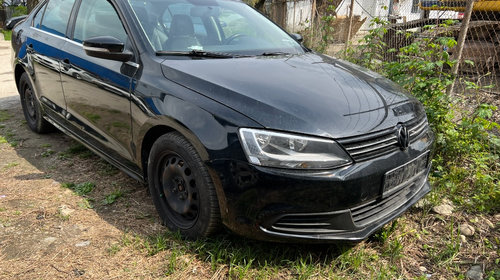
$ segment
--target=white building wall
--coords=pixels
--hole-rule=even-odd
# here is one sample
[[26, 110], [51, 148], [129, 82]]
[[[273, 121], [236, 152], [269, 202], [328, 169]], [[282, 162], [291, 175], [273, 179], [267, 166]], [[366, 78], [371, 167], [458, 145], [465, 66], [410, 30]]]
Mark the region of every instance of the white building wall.
[[297, 1], [291, 1], [287, 2], [287, 24], [286, 29], [292, 32], [297, 32], [302, 30], [309, 26], [310, 26], [312, 7], [312, 0], [299, 0]]
[[[287, 30], [294, 32], [300, 31], [310, 26], [312, 7], [312, 0], [289, 0], [287, 3]], [[354, 15], [358, 15], [362, 18], [367, 18], [360, 30], [365, 31], [370, 29], [370, 24], [374, 17], [379, 17], [385, 20], [388, 20], [389, 12], [390, 2], [395, 0], [355, 0]], [[415, 2], [412, 0], [401, 0], [393, 5], [394, 14], [402, 17], [396, 21], [400, 22], [416, 20], [422, 18], [422, 10], [418, 9], [411, 9]], [[458, 19], [458, 13], [451, 11], [430, 11], [430, 18], [449, 18]], [[336, 9], [337, 15], [342, 16], [348, 16], [351, 0], [343, 0]]]
[[[375, 16], [387, 20], [388, 18], [390, 5], [392, 0], [356, 0], [355, 2], [354, 15], [359, 15], [363, 18], [368, 18], [360, 30], [368, 30], [371, 22]], [[402, 17], [397, 22], [403, 22], [403, 16], [408, 21], [419, 19], [421, 18], [421, 9], [416, 9], [418, 10], [412, 13], [413, 0], [400, 0], [399, 3], [393, 3], [393, 13]], [[343, 0], [337, 9], [337, 14], [340, 15], [348, 16], [351, 0]]]

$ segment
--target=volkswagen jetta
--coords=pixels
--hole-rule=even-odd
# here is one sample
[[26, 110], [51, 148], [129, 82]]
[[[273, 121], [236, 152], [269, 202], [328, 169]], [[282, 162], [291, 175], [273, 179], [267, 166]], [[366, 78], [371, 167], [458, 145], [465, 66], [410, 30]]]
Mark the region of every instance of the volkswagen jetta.
[[162, 222], [170, 229], [192, 238], [211, 235], [223, 225], [241, 235], [265, 240], [286, 241], [304, 241], [361, 240], [401, 214], [431, 190], [427, 179], [433, 137], [421, 104], [387, 79], [348, 62], [313, 52], [302, 45], [300, 35], [288, 33], [243, 2], [227, 0], [47, 0], [41, 2], [24, 22], [14, 28], [12, 40], [15, 76], [27, 124], [35, 132], [46, 133], [55, 127], [76, 139], [127, 174], [147, 184]]

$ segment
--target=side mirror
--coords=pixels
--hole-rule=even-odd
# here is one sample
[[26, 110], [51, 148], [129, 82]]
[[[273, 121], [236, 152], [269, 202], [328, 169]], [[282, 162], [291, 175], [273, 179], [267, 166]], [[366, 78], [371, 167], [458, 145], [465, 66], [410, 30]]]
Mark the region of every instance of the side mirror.
[[290, 35], [298, 42], [301, 43], [303, 42], [303, 38], [302, 35], [301, 35], [297, 33], [294, 33]]
[[124, 51], [125, 44], [116, 38], [111, 36], [100, 36], [87, 39], [83, 43], [83, 48], [87, 55], [94, 57], [125, 62], [130, 60], [133, 56], [132, 52]]

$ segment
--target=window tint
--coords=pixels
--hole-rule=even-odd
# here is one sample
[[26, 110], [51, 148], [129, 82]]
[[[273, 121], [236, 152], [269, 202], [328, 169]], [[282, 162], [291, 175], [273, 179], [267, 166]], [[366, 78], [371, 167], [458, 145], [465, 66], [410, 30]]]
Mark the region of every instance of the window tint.
[[81, 6], [78, 13], [74, 33], [74, 40], [80, 42], [93, 37], [102, 36], [112, 36], [118, 39], [124, 43], [127, 41], [127, 34], [115, 9], [107, 0], [87, 0], [82, 2]]
[[33, 26], [37, 28], [40, 28], [40, 25], [41, 21], [46, 5], [45, 3], [39, 10], [36, 15], [33, 21]]
[[60, 36], [64, 36], [66, 32], [67, 27], [72, 8], [75, 0], [50, 0], [45, 11], [42, 22], [41, 29]]

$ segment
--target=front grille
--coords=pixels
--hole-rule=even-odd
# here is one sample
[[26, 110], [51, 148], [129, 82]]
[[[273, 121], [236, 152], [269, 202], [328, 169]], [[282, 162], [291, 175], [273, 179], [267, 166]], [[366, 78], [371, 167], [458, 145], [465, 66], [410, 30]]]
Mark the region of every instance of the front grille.
[[422, 180], [422, 176], [418, 176], [416, 181], [408, 182], [408, 185], [386, 197], [377, 199], [351, 209], [351, 213], [354, 224], [359, 227], [367, 225], [383, 218], [407, 202], [423, 187]]
[[[399, 147], [395, 128], [391, 128], [371, 134], [341, 139], [338, 141], [347, 151], [355, 161], [359, 162], [390, 153], [399, 149]], [[415, 141], [424, 135], [428, 128], [428, 123], [426, 117], [419, 120], [415, 120], [405, 123], [409, 131], [410, 139], [410, 143]]]

